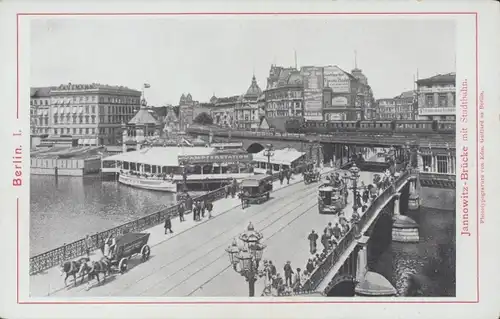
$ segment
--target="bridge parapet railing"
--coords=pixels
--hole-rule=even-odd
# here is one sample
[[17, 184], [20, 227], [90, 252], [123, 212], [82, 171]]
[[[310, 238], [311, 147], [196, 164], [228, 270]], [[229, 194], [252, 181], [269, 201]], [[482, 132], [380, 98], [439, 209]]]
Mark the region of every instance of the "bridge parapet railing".
[[[90, 251], [100, 248], [109, 235], [117, 236], [131, 232], [140, 232], [160, 224], [164, 222], [167, 215], [173, 218], [178, 217], [178, 209], [179, 203], [159, 211], [131, 221], [110, 229], [91, 235], [90, 238], [91, 245], [88, 247], [85, 239], [80, 239], [73, 242], [53, 249], [30, 258], [30, 275], [35, 274], [58, 265], [67, 260], [73, 259], [86, 254], [87, 247]], [[196, 197], [192, 200], [206, 200], [210, 202], [225, 198], [225, 188], [223, 187], [218, 189]], [[300, 173], [306, 165], [301, 165], [292, 170], [293, 173]], [[279, 172], [269, 176], [272, 181], [279, 180]]]
[[306, 291], [315, 291], [319, 285], [326, 277], [336, 264], [341, 256], [345, 253], [347, 249], [356, 239], [356, 232], [360, 231], [366, 227], [368, 223], [386, 201], [392, 197], [395, 193], [396, 189], [403, 185], [411, 174], [411, 171], [405, 171], [398, 177], [394, 184], [383, 190], [380, 195], [376, 197], [367, 209], [361, 216], [356, 227], [352, 227], [343, 238], [342, 237], [337, 246], [332, 250], [328, 254], [324, 260], [320, 262], [303, 286], [302, 289]]

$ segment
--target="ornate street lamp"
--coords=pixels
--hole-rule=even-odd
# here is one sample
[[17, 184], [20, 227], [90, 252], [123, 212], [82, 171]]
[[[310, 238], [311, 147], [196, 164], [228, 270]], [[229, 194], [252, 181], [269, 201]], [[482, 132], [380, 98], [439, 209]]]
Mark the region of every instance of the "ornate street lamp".
[[266, 148], [264, 151], [263, 155], [267, 157], [268, 161], [267, 162], [268, 164], [268, 168], [266, 172], [268, 175], [272, 175], [272, 171], [273, 171], [271, 166], [270, 159], [273, 155], [274, 157], [274, 149], [272, 144], [266, 144]]
[[361, 235], [359, 230], [358, 223], [360, 219], [360, 216], [358, 212], [359, 207], [357, 202], [358, 182], [360, 175], [360, 170], [354, 162], [349, 171], [344, 173], [343, 179], [347, 186], [350, 179], [351, 183], [351, 187], [348, 187], [348, 189], [352, 190], [353, 194], [353, 207], [352, 205], [353, 210], [351, 222], [355, 230], [356, 237], [359, 238]]
[[229, 260], [234, 270], [244, 277], [249, 284], [249, 296], [252, 297], [255, 295], [255, 282], [257, 278], [263, 276], [263, 272], [258, 270], [259, 264], [262, 258], [263, 252], [266, 246], [260, 243], [263, 237], [261, 233], [255, 230], [253, 225], [250, 221], [246, 231], [240, 234], [239, 238], [243, 244], [242, 247], [238, 247], [236, 240], [234, 238], [232, 245], [227, 248], [226, 251], [229, 256]]

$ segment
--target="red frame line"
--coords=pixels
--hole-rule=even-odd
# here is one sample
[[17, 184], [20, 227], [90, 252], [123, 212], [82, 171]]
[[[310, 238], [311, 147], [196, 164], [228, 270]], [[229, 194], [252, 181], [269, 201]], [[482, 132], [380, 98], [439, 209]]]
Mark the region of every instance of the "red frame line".
[[[255, 15], [268, 16], [279, 15], [283, 16], [302, 15], [330, 16], [335, 15], [449, 15], [475, 15], [475, 60], [476, 112], [476, 162], [478, 162], [479, 151], [478, 124], [479, 89], [478, 80], [479, 71], [478, 46], [478, 12], [460, 12], [161, 12], [163, 13], [153, 12], [94, 13], [90, 12], [70, 13], [50, 13], [46, 12], [40, 13], [16, 13], [16, 63], [17, 87], [16, 120], [20, 119], [19, 50], [19, 24], [21, 16], [160, 16], [202, 16], [217, 15], [221, 16], [248, 15]], [[58, 304], [83, 305], [91, 304], [102, 305], [114, 304], [119, 305], [174, 304], [475, 304], [480, 302], [480, 267], [479, 214], [476, 215], [476, 258], [477, 275], [476, 288], [476, 300], [468, 301], [435, 301], [431, 300], [419, 301], [366, 301], [362, 300], [354, 301], [260, 301], [148, 301], [35, 301], [20, 301], [20, 256], [19, 223], [20, 207], [19, 196], [16, 200], [17, 232], [16, 236], [17, 262], [17, 289], [16, 298], [17, 304], [45, 304], [49, 305]], [[479, 165], [476, 165], [476, 190], [479, 186]], [[479, 212], [479, 192], [476, 192], [476, 212]]]

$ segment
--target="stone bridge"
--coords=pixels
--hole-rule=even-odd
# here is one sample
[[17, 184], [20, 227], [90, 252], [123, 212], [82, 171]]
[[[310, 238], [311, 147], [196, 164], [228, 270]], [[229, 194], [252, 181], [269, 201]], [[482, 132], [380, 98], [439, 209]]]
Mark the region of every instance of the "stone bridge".
[[370, 207], [361, 216], [359, 221], [318, 266], [304, 285], [303, 290], [315, 294], [319, 293], [325, 296], [397, 296], [397, 291], [385, 277], [371, 270], [381, 254], [392, 241], [405, 242], [419, 242], [418, 224], [410, 218], [402, 214], [419, 207], [419, 199], [418, 195], [419, 183], [418, 172], [407, 172], [401, 174], [395, 183], [384, 190], [374, 201]]

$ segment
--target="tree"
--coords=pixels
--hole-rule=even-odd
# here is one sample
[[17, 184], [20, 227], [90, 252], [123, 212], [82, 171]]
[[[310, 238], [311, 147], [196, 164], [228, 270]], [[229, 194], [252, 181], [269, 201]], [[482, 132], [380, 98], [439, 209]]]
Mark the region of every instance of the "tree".
[[207, 113], [205, 112], [201, 112], [203, 113], [198, 114], [194, 120], [192, 121], [195, 123], [202, 125], [211, 125], [213, 124], [213, 120], [211, 116]]

